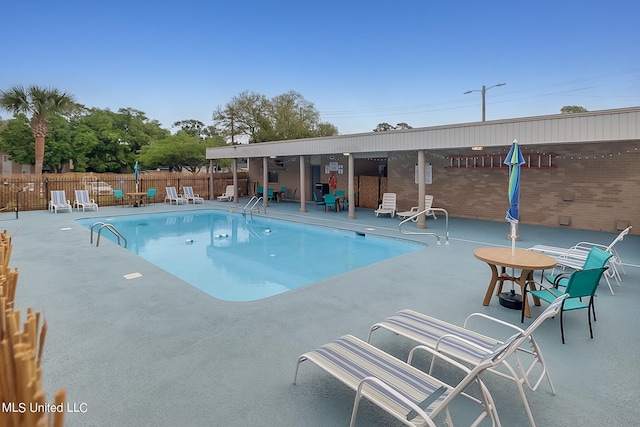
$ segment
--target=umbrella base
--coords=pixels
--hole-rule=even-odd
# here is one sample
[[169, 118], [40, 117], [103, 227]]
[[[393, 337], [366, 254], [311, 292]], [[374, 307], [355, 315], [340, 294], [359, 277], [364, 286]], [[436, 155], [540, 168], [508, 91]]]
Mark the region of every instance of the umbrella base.
[[513, 289], [509, 292], [499, 293], [499, 301], [500, 305], [510, 309], [521, 310], [523, 301], [522, 300], [522, 296], [518, 294], [517, 295]]

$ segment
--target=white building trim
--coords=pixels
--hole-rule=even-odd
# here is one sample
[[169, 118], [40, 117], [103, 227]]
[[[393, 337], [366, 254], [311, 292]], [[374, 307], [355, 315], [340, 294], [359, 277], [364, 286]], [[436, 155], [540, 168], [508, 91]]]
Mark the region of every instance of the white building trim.
[[206, 159], [247, 158], [274, 156], [313, 155], [340, 153], [380, 153], [419, 150], [435, 150], [465, 148], [476, 146], [490, 147], [510, 145], [515, 138], [523, 146], [535, 144], [539, 145], [576, 144], [636, 140], [640, 139], [640, 107], [625, 108], [570, 114], [562, 114], [459, 124], [383, 132], [375, 132], [327, 137], [280, 141], [207, 148]]

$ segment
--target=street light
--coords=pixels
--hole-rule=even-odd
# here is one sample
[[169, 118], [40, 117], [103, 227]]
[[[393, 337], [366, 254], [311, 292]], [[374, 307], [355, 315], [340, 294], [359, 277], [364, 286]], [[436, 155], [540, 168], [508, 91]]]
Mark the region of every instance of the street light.
[[482, 119], [483, 123], [485, 121], [486, 113], [486, 107], [485, 96], [487, 91], [492, 88], [506, 85], [506, 83], [500, 83], [486, 88], [483, 84], [482, 89], [476, 90], [471, 90], [464, 92], [464, 94], [468, 94], [474, 92], [481, 92], [482, 96]]

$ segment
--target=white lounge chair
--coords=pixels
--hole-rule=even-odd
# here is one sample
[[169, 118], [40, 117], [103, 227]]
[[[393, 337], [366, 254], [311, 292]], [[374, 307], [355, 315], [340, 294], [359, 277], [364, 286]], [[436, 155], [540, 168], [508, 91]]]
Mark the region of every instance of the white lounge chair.
[[166, 187], [166, 189], [165, 204], [167, 201], [171, 204], [174, 203], [177, 205], [181, 204], [185, 204], [187, 203], [186, 199], [182, 197], [183, 196], [177, 194], [177, 191], [175, 187]]
[[234, 185], [227, 185], [225, 192], [220, 196], [216, 198], [220, 201], [232, 201], [234, 197], [235, 189]]
[[49, 202], [49, 211], [57, 214], [59, 210], [67, 210], [72, 213], [72, 206], [66, 198], [65, 191], [63, 190], [52, 190], [51, 193], [51, 199]]
[[[409, 352], [409, 362], [404, 362], [365, 342], [351, 335], [346, 335], [315, 350], [303, 354], [298, 358], [294, 380], [296, 385], [300, 363], [309, 360], [356, 392], [351, 418], [350, 426], [354, 427], [360, 402], [363, 397], [408, 426], [436, 426], [434, 419], [441, 414], [445, 417], [447, 425], [454, 426], [449, 406], [451, 402], [459, 397], [468, 399], [480, 407], [480, 413], [471, 425], [477, 426], [483, 419], [489, 419], [494, 426], [500, 426], [500, 421], [491, 394], [479, 377], [486, 369], [500, 363], [513, 346], [518, 346], [521, 341], [518, 335], [514, 335], [511, 341], [486, 354], [486, 359], [471, 369], [432, 349], [424, 346], [418, 346]], [[431, 353], [433, 362], [443, 362], [461, 370], [465, 375], [454, 387], [429, 374], [416, 368], [410, 364], [417, 350]], [[471, 384], [477, 384], [478, 396], [471, 396], [468, 389]]]
[[188, 204], [191, 200], [194, 204], [199, 203], [204, 203], [204, 198], [200, 197], [198, 194], [194, 194], [193, 188], [190, 186], [183, 186], [184, 197]]
[[[408, 211], [398, 212], [397, 215], [400, 219], [405, 219], [413, 216], [412, 222], [417, 222], [418, 220], [419, 207], [413, 207]], [[438, 219], [437, 218], [434, 211], [429, 209], [432, 207], [433, 199], [433, 195], [425, 195], [425, 216], [433, 216], [434, 219]]]
[[75, 190], [75, 199], [74, 206], [78, 209], [82, 208], [83, 212], [87, 209], [91, 209], [98, 210], [98, 205], [94, 199], [89, 199], [89, 195], [87, 190]]
[[374, 211], [376, 218], [380, 214], [389, 214], [393, 218], [397, 210], [396, 197], [396, 193], [384, 193], [383, 196], [382, 203], [380, 204], [378, 209]]
[[570, 268], [576, 270], [581, 269], [589, 254], [591, 248], [596, 247], [600, 248], [613, 255], [609, 261], [610, 271], [607, 271], [604, 276], [609, 284], [610, 290], [613, 296], [613, 290], [610, 285], [609, 281], [609, 277], [614, 277], [619, 287], [621, 280], [620, 270], [625, 273], [620, 256], [616, 250], [615, 245], [622, 240], [630, 231], [633, 226], [630, 226], [620, 232], [612, 242], [608, 245], [589, 242], [580, 242], [570, 248], [565, 248], [543, 245], [538, 245], [528, 248], [528, 250], [539, 252], [555, 258], [560, 268]]
[[[371, 327], [368, 338], [370, 342], [372, 332], [381, 329], [385, 329], [445, 354], [470, 366], [481, 364], [489, 353], [506, 342], [474, 331], [467, 326], [472, 319], [483, 319], [500, 325], [510, 332], [516, 331], [519, 338], [517, 346], [511, 347], [509, 352], [502, 357], [501, 362], [489, 368], [491, 372], [515, 382], [517, 386], [531, 425], [536, 426], [523, 387], [523, 383], [535, 391], [545, 377], [554, 395], [555, 391], [540, 349], [533, 337], [533, 333], [545, 320], [558, 314], [567, 295], [566, 294], [559, 297], [537, 317], [525, 331], [514, 325], [481, 313], [474, 313], [468, 316], [463, 326], [459, 326], [407, 309], [403, 310]], [[529, 378], [534, 370], [539, 373], [539, 377], [533, 385]], [[511, 365], [508, 360], [512, 356], [516, 366]]]

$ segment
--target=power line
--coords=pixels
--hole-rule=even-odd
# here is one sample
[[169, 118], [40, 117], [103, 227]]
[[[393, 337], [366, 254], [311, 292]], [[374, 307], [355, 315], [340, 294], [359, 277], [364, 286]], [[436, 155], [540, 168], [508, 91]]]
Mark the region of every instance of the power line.
[[[451, 99], [438, 102], [384, 107], [386, 106], [358, 109], [340, 109], [319, 111], [322, 119], [338, 119], [361, 118], [422, 114], [429, 113], [456, 110], [477, 107], [477, 103], [470, 103], [456, 99]], [[558, 88], [591, 82], [640, 71], [640, 67], [579, 79], [568, 80], [551, 84], [503, 93], [497, 93], [491, 96], [491, 104], [514, 102], [518, 102], [530, 99], [567, 95], [589, 90], [599, 89], [613, 85], [629, 83], [639, 81], [640, 78], [636, 78], [603, 84], [586, 86], [562, 90], [539, 93], [547, 89]], [[590, 95], [584, 94], [580, 97], [601, 98], [638, 98], [640, 95]], [[537, 94], [526, 96], [513, 96], [519, 94], [523, 95], [532, 92], [538, 92]]]

